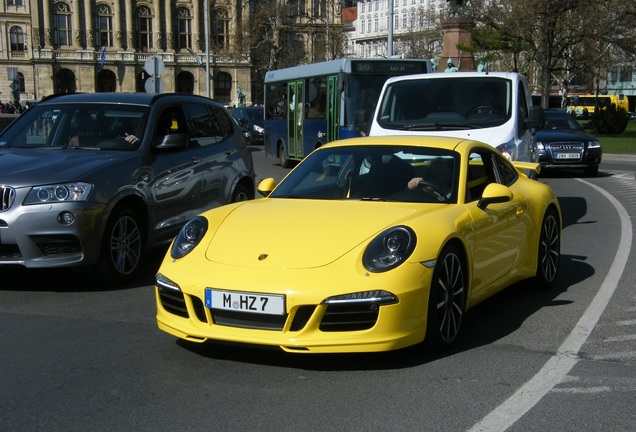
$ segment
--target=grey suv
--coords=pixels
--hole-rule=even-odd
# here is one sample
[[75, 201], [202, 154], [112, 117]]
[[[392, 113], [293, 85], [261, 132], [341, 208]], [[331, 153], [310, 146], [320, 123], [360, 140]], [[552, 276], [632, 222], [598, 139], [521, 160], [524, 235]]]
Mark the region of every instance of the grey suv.
[[45, 99], [19, 117], [0, 136], [0, 265], [22, 265], [28, 268], [67, 267], [88, 271], [99, 281], [109, 284], [126, 282], [135, 276], [147, 248], [169, 242], [186, 221], [205, 210], [231, 202], [254, 198], [255, 176], [251, 154], [238, 125], [223, 106], [207, 98], [184, 94], [146, 94], [99, 93], [56, 96]]

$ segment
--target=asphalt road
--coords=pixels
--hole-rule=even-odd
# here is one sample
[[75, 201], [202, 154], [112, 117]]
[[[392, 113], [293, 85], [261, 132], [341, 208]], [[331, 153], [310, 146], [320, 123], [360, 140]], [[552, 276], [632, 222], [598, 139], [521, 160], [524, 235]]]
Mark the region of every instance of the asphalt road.
[[[493, 430], [529, 431], [633, 430], [636, 423], [636, 263], [631, 245], [634, 239], [632, 223], [636, 214], [635, 160], [605, 161], [597, 178], [577, 178], [578, 173], [551, 173], [539, 178], [555, 189], [564, 213], [561, 269], [555, 289], [541, 292], [525, 284], [516, 285], [467, 312], [463, 333], [454, 351], [432, 356], [416, 348], [387, 353], [351, 355], [292, 355], [273, 350], [221, 344], [200, 345], [178, 341], [156, 328], [153, 277], [164, 251], [150, 253], [145, 273], [138, 283], [115, 289], [98, 289], [81, 275], [62, 270], [0, 269], [0, 431], [199, 431], [430, 431]], [[254, 150], [258, 178], [273, 177], [279, 179], [287, 172], [257, 146]], [[267, 229], [267, 221], [253, 221]]]

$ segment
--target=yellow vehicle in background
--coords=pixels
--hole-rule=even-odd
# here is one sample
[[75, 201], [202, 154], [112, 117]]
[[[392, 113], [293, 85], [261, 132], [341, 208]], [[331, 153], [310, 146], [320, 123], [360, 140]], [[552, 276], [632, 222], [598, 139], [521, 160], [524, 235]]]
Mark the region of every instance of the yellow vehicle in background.
[[629, 111], [629, 105], [627, 97], [623, 94], [615, 94], [601, 95], [585, 94], [587, 95], [574, 96], [568, 97], [567, 111], [579, 118], [589, 118], [594, 112], [597, 106], [601, 108], [608, 107], [613, 103], [617, 108], [623, 108], [626, 112]]

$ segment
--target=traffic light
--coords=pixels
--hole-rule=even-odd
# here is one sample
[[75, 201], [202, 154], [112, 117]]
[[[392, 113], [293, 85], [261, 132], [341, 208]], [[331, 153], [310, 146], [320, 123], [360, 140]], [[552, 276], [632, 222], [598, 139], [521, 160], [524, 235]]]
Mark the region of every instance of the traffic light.
[[8, 79], [13, 82], [9, 85], [11, 92], [11, 101], [20, 101], [20, 86], [18, 69], [14, 67], [10, 67], [12, 68], [8, 68]]

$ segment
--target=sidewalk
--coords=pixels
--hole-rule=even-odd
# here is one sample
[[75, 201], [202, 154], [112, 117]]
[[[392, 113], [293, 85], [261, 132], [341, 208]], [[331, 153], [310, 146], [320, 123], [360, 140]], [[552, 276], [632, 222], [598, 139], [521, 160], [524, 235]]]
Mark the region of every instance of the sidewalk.
[[603, 161], [621, 162], [625, 161], [630, 162], [636, 162], [636, 154], [613, 154], [603, 153], [602, 158]]

